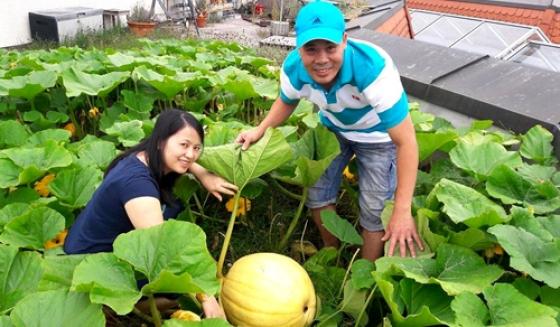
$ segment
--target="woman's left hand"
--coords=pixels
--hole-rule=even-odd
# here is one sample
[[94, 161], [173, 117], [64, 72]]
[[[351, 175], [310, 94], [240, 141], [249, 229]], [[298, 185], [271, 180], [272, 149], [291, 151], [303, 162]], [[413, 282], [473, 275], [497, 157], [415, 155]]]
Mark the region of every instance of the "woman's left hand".
[[206, 189], [220, 201], [222, 201], [222, 194], [233, 195], [238, 191], [238, 187], [235, 185], [228, 182], [222, 178], [209, 172], [208, 172], [198, 177], [199, 180]]
[[204, 314], [206, 318], [221, 318], [226, 319], [225, 313], [217, 301], [215, 297], [211, 296], [209, 296], [203, 301], [202, 302], [202, 307]]

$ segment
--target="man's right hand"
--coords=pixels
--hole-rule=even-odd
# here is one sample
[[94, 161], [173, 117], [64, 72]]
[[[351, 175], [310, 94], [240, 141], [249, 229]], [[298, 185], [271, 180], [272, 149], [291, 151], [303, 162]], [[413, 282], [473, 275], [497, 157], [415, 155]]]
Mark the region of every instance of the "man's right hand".
[[239, 134], [236, 139], [235, 142], [242, 145], [242, 150], [247, 150], [250, 146], [252, 144], [258, 141], [263, 136], [264, 132], [262, 131], [257, 127], [247, 131], [245, 131]]

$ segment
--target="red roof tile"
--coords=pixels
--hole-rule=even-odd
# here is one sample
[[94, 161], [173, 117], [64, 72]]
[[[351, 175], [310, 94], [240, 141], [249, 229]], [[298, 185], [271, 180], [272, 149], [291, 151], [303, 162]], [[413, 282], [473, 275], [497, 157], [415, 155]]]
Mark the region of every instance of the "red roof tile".
[[[534, 9], [516, 8], [494, 5], [472, 3], [450, 0], [407, 0], [407, 6], [413, 9], [422, 9], [439, 12], [449, 13], [466, 16], [503, 21], [540, 27], [547, 36], [555, 43], [560, 43], [560, 12], [555, 12], [551, 9], [543, 10]], [[554, 13], [553, 19], [554, 23], [551, 23], [550, 12]]]

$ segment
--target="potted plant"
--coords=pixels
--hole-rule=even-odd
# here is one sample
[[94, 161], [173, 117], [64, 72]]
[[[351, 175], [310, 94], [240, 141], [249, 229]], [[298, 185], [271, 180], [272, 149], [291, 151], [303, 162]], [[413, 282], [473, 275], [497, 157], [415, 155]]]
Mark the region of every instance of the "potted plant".
[[196, 3], [196, 13], [197, 11], [196, 23], [197, 27], [205, 27], [207, 22], [208, 16], [208, 9], [206, 0], [197, 0]]
[[132, 33], [140, 37], [145, 37], [152, 33], [156, 26], [156, 22], [151, 18], [150, 12], [139, 3], [137, 3], [132, 9], [130, 14], [127, 18], [127, 22], [128, 26]]

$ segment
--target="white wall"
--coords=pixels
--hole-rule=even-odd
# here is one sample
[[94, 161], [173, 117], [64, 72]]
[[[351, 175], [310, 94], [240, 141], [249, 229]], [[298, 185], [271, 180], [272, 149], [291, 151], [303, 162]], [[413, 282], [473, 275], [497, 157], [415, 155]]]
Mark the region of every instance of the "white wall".
[[[148, 10], [152, 0], [0, 0], [0, 48], [24, 44], [32, 41], [29, 24], [28, 13], [36, 11], [57, 9], [68, 7], [85, 7], [105, 9], [117, 9], [130, 10], [138, 3], [142, 3]], [[161, 12], [161, 10], [156, 10], [156, 13]], [[156, 5], [156, 9], [160, 7]]]

